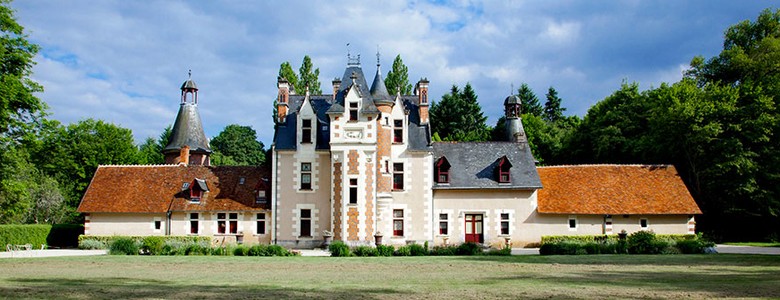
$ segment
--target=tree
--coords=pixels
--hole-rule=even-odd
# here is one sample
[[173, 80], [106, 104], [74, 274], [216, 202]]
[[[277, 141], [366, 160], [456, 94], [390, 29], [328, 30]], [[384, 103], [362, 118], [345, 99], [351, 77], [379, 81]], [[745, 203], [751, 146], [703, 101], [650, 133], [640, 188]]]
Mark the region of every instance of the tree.
[[450, 93], [443, 95], [442, 100], [438, 103], [435, 102], [431, 104], [430, 112], [430, 120], [432, 129], [445, 141], [487, 141], [490, 137], [491, 131], [485, 123], [487, 119], [483, 114], [475, 92], [468, 82], [461, 92], [456, 84], [452, 86]]
[[408, 76], [408, 68], [403, 62], [399, 53], [396, 57], [393, 63], [392, 68], [388, 73], [384, 81], [388, 91], [392, 94], [396, 93], [398, 91], [403, 95], [408, 95], [412, 93], [412, 84], [409, 83]]
[[290, 63], [286, 61], [281, 64], [278, 76], [280, 78], [286, 79], [290, 84], [293, 88], [298, 86], [298, 77], [292, 67]]
[[0, 53], [0, 142], [8, 142], [30, 129], [43, 115], [47, 105], [36, 97], [34, 93], [43, 91], [42, 86], [30, 79], [34, 63], [33, 58], [39, 50], [38, 46], [29, 42], [22, 26], [16, 22], [13, 9], [9, 6], [9, 1], [0, 1]]
[[557, 92], [553, 87], [549, 87], [546, 97], [547, 101], [545, 102], [543, 119], [549, 122], [556, 122], [563, 117], [563, 113], [566, 109], [561, 106], [562, 100], [558, 97]]
[[171, 127], [169, 124], [163, 131], [157, 139], [149, 137], [140, 145], [139, 144], [137, 163], [140, 164], [164, 164], [165, 162], [162, 151], [167, 144], [169, 140], [171, 132]]
[[543, 113], [543, 109], [537, 97], [534, 93], [526, 83], [522, 83], [520, 87], [517, 92], [519, 97], [521, 101], [521, 112], [524, 114], [529, 114], [541, 117]]
[[307, 54], [303, 59], [302, 64], [299, 70], [299, 79], [300, 77], [299, 85], [295, 87], [297, 94], [305, 94], [307, 88], [308, 88], [310, 95], [322, 95], [321, 86], [319, 80], [319, 68], [314, 69], [313, 64], [310, 57]]
[[216, 165], [235, 165], [258, 166], [263, 165], [265, 158], [264, 145], [257, 140], [256, 131], [249, 126], [241, 126], [236, 124], [232, 124], [227, 126], [211, 141], [211, 145], [214, 151], [212, 158], [212, 162]]

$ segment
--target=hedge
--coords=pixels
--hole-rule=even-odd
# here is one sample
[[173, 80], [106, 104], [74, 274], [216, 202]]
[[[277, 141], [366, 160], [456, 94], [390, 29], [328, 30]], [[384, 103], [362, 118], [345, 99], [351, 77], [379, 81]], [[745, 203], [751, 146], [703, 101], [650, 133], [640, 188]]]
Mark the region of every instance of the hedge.
[[[546, 236], [542, 236], [541, 240], [541, 244], [550, 243], [556, 243], [564, 241], [591, 242], [619, 241], [619, 237], [616, 233], [611, 235], [566, 235]], [[687, 240], [696, 240], [701, 237], [693, 234], [657, 234], [655, 238], [666, 240], [676, 241]]]
[[83, 226], [79, 224], [57, 224], [53, 225], [47, 224], [14, 224], [12, 225], [0, 225], [0, 243], [2, 251], [6, 251], [6, 245], [24, 245], [29, 244], [35, 249], [40, 249], [43, 244], [49, 247], [70, 248], [78, 246], [78, 236], [83, 233]]
[[705, 253], [706, 249], [715, 245], [710, 242], [702, 239], [700, 235], [656, 235], [650, 231], [637, 231], [628, 236], [626, 240], [615, 239], [610, 236], [554, 236], [543, 240], [540, 250], [540, 255], [569, 255], [592, 254], [688, 254]]
[[351, 248], [342, 241], [335, 241], [328, 247], [333, 257], [359, 256], [367, 257], [372, 256], [448, 256], [463, 255], [467, 256], [478, 255], [496, 255], [507, 256], [511, 255], [511, 248], [493, 249], [485, 253], [480, 245], [473, 243], [466, 243], [458, 245], [436, 246], [431, 249], [428, 248], [428, 242], [422, 245], [418, 244], [411, 244], [398, 247], [397, 249], [391, 245], [380, 245], [376, 247], [363, 245]]

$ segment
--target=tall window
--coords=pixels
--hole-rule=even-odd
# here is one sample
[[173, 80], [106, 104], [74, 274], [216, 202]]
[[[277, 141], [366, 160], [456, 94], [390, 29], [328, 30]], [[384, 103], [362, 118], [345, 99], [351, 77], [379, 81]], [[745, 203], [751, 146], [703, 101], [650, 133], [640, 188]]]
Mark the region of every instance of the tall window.
[[312, 120], [310, 119], [303, 119], [302, 122], [302, 136], [301, 143], [311, 143], [312, 141], [311, 137], [312, 129]]
[[266, 234], [265, 215], [266, 217], [265, 213], [257, 213], [256, 216], [256, 234]]
[[504, 235], [508, 235], [510, 234], [510, 230], [509, 227], [510, 221], [509, 214], [507, 213], [503, 213], [500, 215], [501, 219], [501, 224], [500, 222], [501, 230], [501, 234]]
[[450, 165], [446, 158], [447, 157], [442, 157], [437, 161], [436, 166], [436, 182], [439, 183], [449, 183], [450, 179], [449, 175]]
[[442, 235], [448, 235], [448, 214], [444, 213], [443, 213], [439, 215], [439, 234]]
[[301, 163], [301, 189], [304, 190], [310, 190], [312, 189], [311, 184], [311, 163]]
[[511, 181], [510, 169], [512, 166], [508, 159], [505, 156], [500, 159], [498, 169], [498, 179], [499, 183], [510, 183]]
[[197, 213], [190, 213], [190, 234], [198, 234], [199, 232], [199, 214]]
[[394, 143], [403, 143], [403, 119], [398, 119], [394, 120], [394, 131], [393, 129], [394, 137]]
[[358, 103], [356, 102], [350, 102], [349, 105], [349, 121], [358, 121]]
[[404, 168], [403, 163], [394, 163], [393, 166], [393, 190], [399, 190], [399, 191], [404, 189]]
[[395, 209], [397, 210], [393, 210], [393, 236], [398, 236], [396, 237], [404, 236], [404, 213], [402, 209]]
[[238, 213], [217, 213], [217, 232], [220, 234], [227, 234], [225, 233], [233, 234], [237, 234], [238, 217]]
[[303, 237], [311, 237], [311, 209], [301, 209], [300, 212], [300, 236]]
[[354, 178], [350, 179], [349, 180], [349, 203], [352, 204], [356, 204], [357, 202], [358, 184], [358, 180]]

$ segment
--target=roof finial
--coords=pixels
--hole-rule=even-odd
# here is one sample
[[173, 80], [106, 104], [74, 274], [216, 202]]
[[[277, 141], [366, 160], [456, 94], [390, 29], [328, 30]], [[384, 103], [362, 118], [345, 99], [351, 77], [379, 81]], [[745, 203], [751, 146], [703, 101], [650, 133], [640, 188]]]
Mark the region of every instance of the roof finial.
[[380, 56], [379, 45], [377, 45], [377, 51], [376, 55], [377, 59], [377, 67], [381, 66], [380, 65]]
[[191, 69], [189, 69], [188, 72], [189, 79], [191, 79]]
[[515, 91], [514, 89], [514, 85], [512, 82], [511, 85], [510, 95], [514, 95]]

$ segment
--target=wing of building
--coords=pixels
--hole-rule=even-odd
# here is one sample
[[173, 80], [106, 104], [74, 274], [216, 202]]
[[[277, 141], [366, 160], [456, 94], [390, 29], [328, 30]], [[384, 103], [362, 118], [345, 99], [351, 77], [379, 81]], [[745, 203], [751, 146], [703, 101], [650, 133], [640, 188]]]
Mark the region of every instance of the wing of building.
[[429, 243], [435, 245], [474, 242], [494, 245], [538, 243], [543, 235], [610, 234], [622, 231], [652, 230], [657, 233], [682, 234], [695, 233], [695, 215], [702, 214], [673, 166], [599, 165], [536, 167], [521, 121], [520, 100], [516, 95], [505, 98], [506, 142], [432, 142], [429, 118], [428, 79], [419, 80], [410, 96], [386, 89], [378, 63], [370, 86], [359, 60], [350, 59], [341, 77], [334, 79], [331, 95], [297, 95], [288, 80], [279, 77], [276, 122], [270, 167], [209, 167], [211, 151], [197, 109], [197, 86], [190, 79], [182, 85], [182, 102], [169, 143], [164, 149], [167, 166], [100, 166], [78, 209], [87, 216], [87, 235], [207, 235], [223, 241], [273, 243], [292, 248], [319, 247], [330, 238], [354, 245]]

